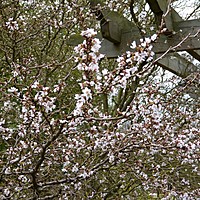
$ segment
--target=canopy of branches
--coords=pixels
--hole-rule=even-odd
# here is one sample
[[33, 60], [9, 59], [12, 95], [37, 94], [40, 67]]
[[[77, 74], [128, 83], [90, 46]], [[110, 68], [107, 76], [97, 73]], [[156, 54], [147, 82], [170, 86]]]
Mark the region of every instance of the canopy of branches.
[[[98, 38], [99, 24], [87, 1], [81, 0], [60, 0], [52, 1], [30, 0], [26, 1], [2, 0], [0, 4], [0, 192], [0, 199], [31, 199], [35, 200], [54, 199], [154, 199], [197, 199], [200, 193], [199, 188], [199, 164], [200, 104], [199, 99], [193, 99], [187, 93], [190, 89], [199, 86], [199, 76], [197, 72], [183, 79], [164, 70], [155, 64], [152, 44], [159, 37], [158, 30], [153, 29], [154, 16], [145, 0], [132, 1], [133, 10], [136, 21], [134, 23], [144, 32], [152, 34], [141, 39], [139, 46], [133, 41], [131, 45], [131, 50], [121, 55], [116, 59], [107, 59], [105, 55], [100, 54], [101, 42]], [[104, 6], [120, 13], [129, 19], [133, 20], [130, 11], [130, 1], [112, 1], [104, 1]], [[188, 13], [193, 17], [198, 16], [199, 10], [197, 0], [192, 7], [194, 12]], [[72, 38], [76, 41], [76, 46], [70, 46]], [[81, 34], [83, 39], [77, 36]]]

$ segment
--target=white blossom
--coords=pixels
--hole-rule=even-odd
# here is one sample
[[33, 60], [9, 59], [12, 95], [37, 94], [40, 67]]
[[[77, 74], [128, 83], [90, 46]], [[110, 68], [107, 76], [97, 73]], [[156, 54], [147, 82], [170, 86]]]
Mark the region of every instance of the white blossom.
[[39, 84], [38, 80], [37, 82], [36, 80], [31, 86], [31, 88], [35, 89], [38, 88]]
[[101, 48], [101, 43], [99, 39], [95, 38], [92, 40], [92, 44], [93, 44], [91, 48], [91, 51], [96, 52], [94, 53], [99, 52], [100, 46]]
[[6, 21], [6, 25], [10, 31], [12, 31], [19, 30], [19, 26], [17, 20], [16, 22], [13, 18], [9, 18], [8, 21], [7, 23]]
[[133, 49], [135, 49], [137, 46], [135, 41], [132, 42], [130, 47]]
[[18, 89], [14, 87], [10, 87], [12, 88], [8, 89], [8, 92], [13, 93], [18, 91]]
[[151, 37], [151, 40], [154, 41], [157, 39], [157, 34], [153, 34]]
[[82, 31], [81, 35], [87, 37], [87, 38], [95, 36], [97, 33], [97, 32], [93, 30], [95, 29], [88, 29], [90, 28], [86, 29], [88, 30]]
[[78, 169], [77, 165], [74, 165], [72, 169], [72, 172], [77, 173], [79, 169]]

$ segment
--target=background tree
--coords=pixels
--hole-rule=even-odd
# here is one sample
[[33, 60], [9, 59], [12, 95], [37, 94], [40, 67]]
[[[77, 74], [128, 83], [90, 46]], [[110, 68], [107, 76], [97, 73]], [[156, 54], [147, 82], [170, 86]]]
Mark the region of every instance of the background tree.
[[[198, 84], [199, 74], [195, 73], [185, 79], [184, 85], [178, 84], [183, 81], [175, 76], [170, 75], [153, 63], [153, 53], [151, 43], [156, 41], [158, 34], [150, 29], [153, 17], [145, 1], [132, 2], [132, 13], [130, 13], [130, 1], [105, 1], [105, 6], [121, 13], [130, 19], [135, 16], [135, 22], [143, 33], [152, 33], [152, 37], [144, 37], [139, 46], [132, 43], [132, 51], [126, 53], [113, 60], [109, 60], [99, 52], [102, 43], [96, 37], [95, 29], [99, 27], [87, 1], [14, 1], [10, 0], [0, 2], [0, 57], [1, 86], [0, 103], [0, 150], [1, 154], [0, 165], [0, 187], [2, 199], [140, 199], [167, 199], [171, 198], [184, 199], [196, 199], [199, 194], [199, 120], [200, 116], [199, 99], [193, 99], [184, 93], [189, 88]], [[74, 40], [78, 40], [77, 33], [81, 33], [84, 39], [75, 48], [69, 45]]]

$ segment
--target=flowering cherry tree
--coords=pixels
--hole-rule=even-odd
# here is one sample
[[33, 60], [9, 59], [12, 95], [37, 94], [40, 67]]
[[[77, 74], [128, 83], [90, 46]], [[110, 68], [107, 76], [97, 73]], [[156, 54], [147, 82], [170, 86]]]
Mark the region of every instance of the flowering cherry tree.
[[[1, 71], [0, 86], [0, 133], [0, 183], [1, 199], [139, 199], [196, 199], [199, 195], [199, 155], [200, 111], [198, 99], [193, 99], [185, 93], [187, 89], [198, 84], [199, 74], [195, 73], [185, 79], [185, 85], [180, 85], [180, 78], [168, 74], [153, 63], [152, 43], [160, 36], [158, 32], [142, 39], [139, 46], [134, 41], [131, 45], [131, 51], [126, 52], [115, 60], [107, 60], [105, 56], [100, 53], [101, 43], [96, 35], [94, 17], [89, 11], [89, 6], [74, 0], [69, 2], [61, 1], [37, 3], [37, 1], [21, 1], [9, 7], [7, 1], [1, 3], [3, 7], [1, 22], [2, 35], [6, 39], [0, 41]], [[80, 31], [84, 41], [75, 47], [67, 46], [68, 37]], [[128, 2], [118, 5], [113, 0], [113, 9], [120, 10], [126, 9]]]

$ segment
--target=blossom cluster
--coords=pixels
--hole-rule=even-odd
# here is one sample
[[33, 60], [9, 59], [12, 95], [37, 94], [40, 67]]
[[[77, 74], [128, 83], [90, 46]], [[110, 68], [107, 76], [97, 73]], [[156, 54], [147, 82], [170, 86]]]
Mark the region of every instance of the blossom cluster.
[[145, 77], [146, 73], [145, 72], [152, 69], [152, 65], [148, 65], [153, 59], [154, 55], [155, 55], [152, 49], [153, 48], [152, 43], [155, 42], [158, 36], [156, 33], [149, 38], [140, 39], [140, 43], [138, 46], [134, 40], [130, 46], [131, 50], [133, 51], [128, 51], [122, 55], [117, 58], [118, 67], [117, 67], [112, 71], [110, 71], [106, 68], [101, 71], [102, 76], [98, 78], [103, 82], [101, 91], [107, 91], [107, 94], [111, 92], [114, 96], [120, 87], [121, 88], [125, 89], [128, 83], [136, 80], [137, 77], [141, 77], [143, 74]]
[[76, 47], [74, 49], [78, 56], [75, 61], [78, 62], [77, 69], [83, 73], [82, 76], [83, 82], [79, 84], [81, 85], [82, 94], [76, 94], [75, 99], [77, 100], [76, 107], [74, 114], [75, 116], [84, 114], [83, 113], [83, 108], [85, 103], [86, 105], [91, 99], [92, 101], [92, 88], [98, 88], [97, 79], [97, 75], [99, 72], [99, 62], [104, 56], [98, 52], [101, 46], [100, 47], [100, 43], [99, 39], [93, 37], [98, 33], [92, 29], [88, 29], [84, 31], [83, 30], [81, 34], [85, 39], [82, 44], [80, 44]]
[[19, 30], [19, 26], [17, 20], [16, 22], [13, 18], [9, 18], [8, 22], [6, 22], [6, 24], [7, 28], [11, 31]]

